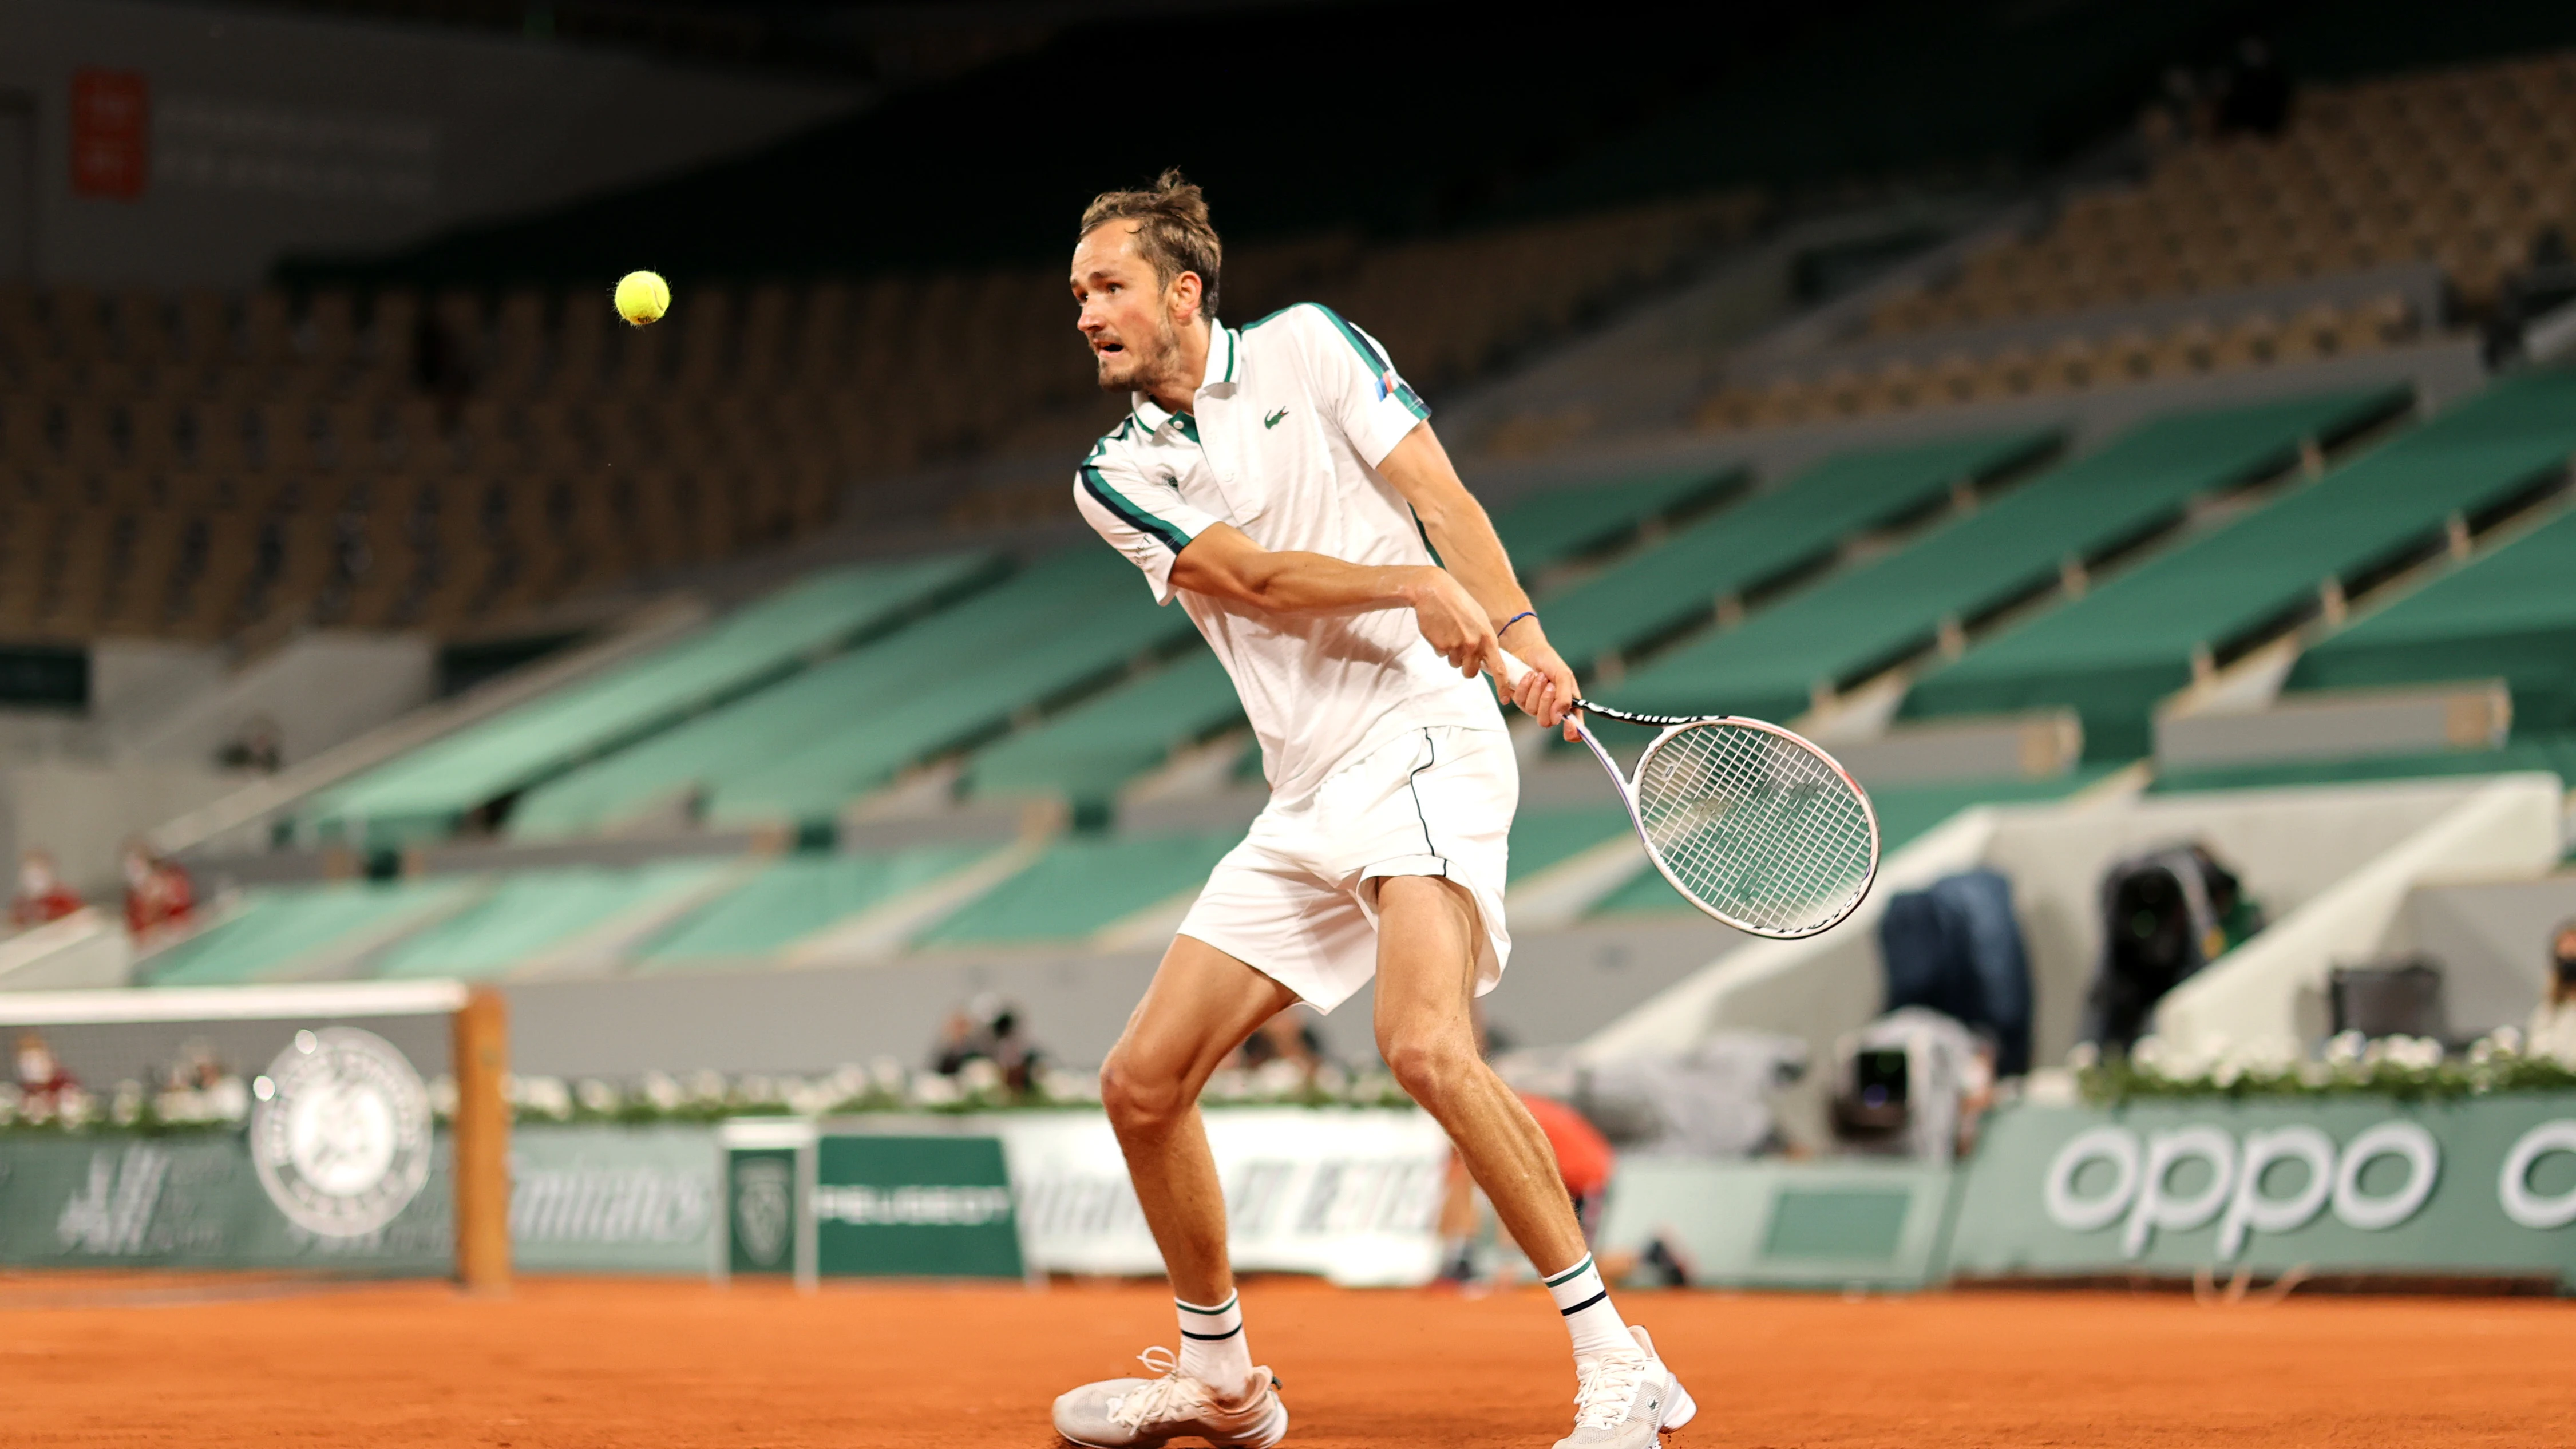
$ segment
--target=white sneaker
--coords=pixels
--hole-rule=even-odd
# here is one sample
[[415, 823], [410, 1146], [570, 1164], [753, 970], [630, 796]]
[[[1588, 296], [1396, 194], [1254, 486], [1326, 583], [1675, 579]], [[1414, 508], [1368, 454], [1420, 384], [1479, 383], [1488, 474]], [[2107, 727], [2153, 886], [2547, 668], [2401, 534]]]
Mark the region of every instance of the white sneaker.
[[1657, 1355], [1645, 1328], [1629, 1326], [1638, 1349], [1615, 1351], [1578, 1362], [1577, 1419], [1573, 1433], [1557, 1442], [1555, 1449], [1654, 1449], [1661, 1431], [1680, 1429], [1696, 1415], [1696, 1403]]
[[1065, 1441], [1091, 1449], [1151, 1449], [1176, 1436], [1199, 1436], [1217, 1449], [1270, 1449], [1286, 1435], [1289, 1419], [1270, 1369], [1257, 1366], [1238, 1395], [1223, 1397], [1215, 1387], [1180, 1373], [1171, 1350], [1156, 1346], [1137, 1356], [1158, 1378], [1117, 1378], [1085, 1385], [1058, 1397], [1053, 1409], [1054, 1425]]

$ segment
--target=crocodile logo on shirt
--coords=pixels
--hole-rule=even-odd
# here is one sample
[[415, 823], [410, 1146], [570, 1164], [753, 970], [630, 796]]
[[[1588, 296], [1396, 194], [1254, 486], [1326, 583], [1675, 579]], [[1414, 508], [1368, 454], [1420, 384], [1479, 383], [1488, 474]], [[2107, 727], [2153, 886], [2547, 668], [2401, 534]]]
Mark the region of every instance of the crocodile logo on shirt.
[[1288, 414], [1289, 408], [1283, 407], [1265, 416], [1264, 421], [1265, 428], [1273, 428]]

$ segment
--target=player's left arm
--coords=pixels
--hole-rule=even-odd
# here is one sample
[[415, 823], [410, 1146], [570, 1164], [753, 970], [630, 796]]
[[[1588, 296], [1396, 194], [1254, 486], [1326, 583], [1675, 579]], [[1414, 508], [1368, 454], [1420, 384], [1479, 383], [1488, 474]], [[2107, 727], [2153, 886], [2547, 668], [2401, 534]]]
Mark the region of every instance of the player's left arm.
[[1568, 740], [1576, 737], [1568, 712], [1579, 693], [1574, 675], [1549, 642], [1486, 511], [1463, 482], [1427, 420], [1416, 424], [1376, 465], [1379, 472], [1411, 506], [1442, 564], [1485, 611], [1501, 645], [1531, 668], [1511, 697], [1522, 710], [1551, 727], [1563, 724]]

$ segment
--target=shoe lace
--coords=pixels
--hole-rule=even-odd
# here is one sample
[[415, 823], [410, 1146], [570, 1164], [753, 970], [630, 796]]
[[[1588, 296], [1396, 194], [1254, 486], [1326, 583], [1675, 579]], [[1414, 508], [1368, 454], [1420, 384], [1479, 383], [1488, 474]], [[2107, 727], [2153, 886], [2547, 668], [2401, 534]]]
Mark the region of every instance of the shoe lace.
[[1136, 1356], [1158, 1377], [1125, 1395], [1110, 1416], [1113, 1421], [1134, 1429], [1156, 1421], [1190, 1416], [1209, 1405], [1205, 1385], [1179, 1374], [1176, 1357], [1170, 1349], [1155, 1345]]
[[1576, 1428], [1608, 1429], [1624, 1422], [1648, 1363], [1643, 1353], [1609, 1353], [1588, 1361], [1579, 1369]]

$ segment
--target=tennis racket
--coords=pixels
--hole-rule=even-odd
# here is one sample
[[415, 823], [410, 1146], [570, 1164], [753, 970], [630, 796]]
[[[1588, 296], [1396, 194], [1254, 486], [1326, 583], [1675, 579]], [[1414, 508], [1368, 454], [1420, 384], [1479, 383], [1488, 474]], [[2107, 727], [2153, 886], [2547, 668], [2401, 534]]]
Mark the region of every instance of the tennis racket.
[[[1628, 712], [1577, 698], [1577, 731], [1616, 785], [1655, 868], [1689, 903], [1718, 921], [1758, 936], [1790, 940], [1820, 933], [1845, 919], [1864, 901], [1878, 868], [1881, 833], [1868, 795], [1828, 753], [1794, 732], [1767, 722], [1730, 716], [1674, 717]], [[1588, 727], [1592, 715], [1659, 729], [1629, 776]], [[1504, 683], [1514, 689], [1529, 667], [1504, 651]]]

